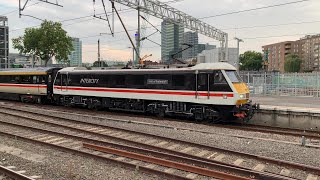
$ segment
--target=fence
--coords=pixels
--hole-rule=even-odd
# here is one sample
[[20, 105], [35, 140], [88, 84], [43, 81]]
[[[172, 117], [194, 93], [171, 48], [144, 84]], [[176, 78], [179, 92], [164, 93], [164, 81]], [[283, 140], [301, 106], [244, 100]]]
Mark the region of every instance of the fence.
[[303, 96], [316, 97], [320, 97], [320, 73], [289, 73], [267, 72], [240, 72], [240, 76], [242, 77], [243, 81], [247, 83], [249, 87], [252, 94], [261, 95], [268, 95], [289, 96]]

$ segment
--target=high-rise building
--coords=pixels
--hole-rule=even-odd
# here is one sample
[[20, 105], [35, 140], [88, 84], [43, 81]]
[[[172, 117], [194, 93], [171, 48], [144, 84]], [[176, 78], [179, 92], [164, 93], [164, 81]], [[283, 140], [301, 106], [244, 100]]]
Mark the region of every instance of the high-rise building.
[[217, 48], [216, 47], [216, 45], [211, 45], [207, 43], [208, 44], [198, 44], [198, 54], [199, 54], [204, 50], [209, 50]]
[[70, 61], [70, 66], [74, 67], [77, 66], [79, 67], [82, 66], [82, 41], [78, 38], [72, 38], [72, 44], [74, 49], [68, 57], [68, 58]]
[[[173, 58], [172, 59], [172, 55], [182, 50], [182, 44], [184, 28], [185, 27], [174, 24], [167, 20], [164, 20], [161, 25], [161, 58], [164, 63], [168, 63], [168, 64], [172, 63]], [[178, 54], [174, 56], [176, 58], [180, 58], [182, 57], [181, 53]]]
[[7, 17], [3, 16], [0, 16], [0, 68], [8, 68], [9, 66], [9, 34], [8, 21]]
[[188, 44], [182, 46], [182, 49], [184, 49], [188, 47], [188, 45], [193, 46], [187, 49], [182, 52], [182, 59], [188, 59], [195, 58], [197, 56], [198, 52], [198, 33], [196, 32], [187, 31], [189, 32], [185, 32], [183, 36], [183, 44]]

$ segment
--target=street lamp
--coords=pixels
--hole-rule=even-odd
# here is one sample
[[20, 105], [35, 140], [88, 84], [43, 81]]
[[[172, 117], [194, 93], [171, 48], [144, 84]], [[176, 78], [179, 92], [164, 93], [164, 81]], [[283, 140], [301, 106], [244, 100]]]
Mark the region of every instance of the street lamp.
[[245, 42], [241, 39], [236, 37], [233, 38], [237, 41], [237, 57], [238, 55], [237, 60], [236, 66], [238, 73], [239, 71], [239, 63], [240, 61], [239, 56], [240, 58], [239, 46], [240, 42]]

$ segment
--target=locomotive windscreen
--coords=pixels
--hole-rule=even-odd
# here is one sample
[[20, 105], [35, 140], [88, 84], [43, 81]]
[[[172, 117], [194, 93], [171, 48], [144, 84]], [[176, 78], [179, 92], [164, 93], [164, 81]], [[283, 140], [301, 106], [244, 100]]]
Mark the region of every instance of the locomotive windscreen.
[[241, 79], [237, 72], [232, 70], [233, 71], [229, 70], [227, 70], [225, 71], [228, 77], [231, 81], [233, 83], [241, 82]]

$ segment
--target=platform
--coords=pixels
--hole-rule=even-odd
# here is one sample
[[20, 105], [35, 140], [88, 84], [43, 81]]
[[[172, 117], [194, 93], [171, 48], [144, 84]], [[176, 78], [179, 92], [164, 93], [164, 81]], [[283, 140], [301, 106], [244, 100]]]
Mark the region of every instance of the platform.
[[282, 96], [254, 96], [249, 99], [252, 99], [254, 103], [258, 103], [262, 105], [274, 106], [287, 107], [292, 107], [294, 108], [299, 107], [315, 109], [319, 109], [320, 111], [320, 98], [308, 97], [302, 97]]
[[309, 97], [297, 97], [275, 96], [255, 96], [257, 97], [252, 97], [253, 103], [259, 103], [261, 109], [253, 118], [249, 123], [254, 124], [290, 128], [305, 129], [319, 131], [320, 133], [320, 99]]

